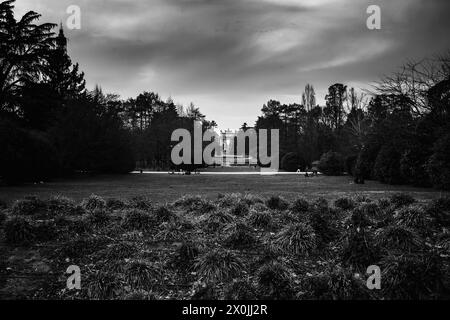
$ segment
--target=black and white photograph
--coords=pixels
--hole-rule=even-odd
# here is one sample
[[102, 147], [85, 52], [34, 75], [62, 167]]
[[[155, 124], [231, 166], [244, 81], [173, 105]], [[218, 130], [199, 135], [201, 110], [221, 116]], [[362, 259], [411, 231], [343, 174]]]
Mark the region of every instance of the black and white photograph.
[[450, 289], [450, 0], [0, 0], [0, 301], [143, 302], [148, 303], [177, 302], [166, 309], [175, 319], [226, 318], [238, 317], [272, 319], [278, 315], [271, 303], [291, 303], [343, 301], [449, 301]]

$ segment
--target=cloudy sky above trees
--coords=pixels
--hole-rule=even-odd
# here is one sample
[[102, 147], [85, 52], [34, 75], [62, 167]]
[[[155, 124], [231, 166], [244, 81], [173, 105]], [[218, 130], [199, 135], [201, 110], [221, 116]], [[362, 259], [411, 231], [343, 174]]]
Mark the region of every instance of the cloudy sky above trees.
[[[104, 91], [118, 93], [124, 98], [133, 97], [144, 90], [158, 92], [165, 100], [171, 95], [175, 101], [186, 105], [192, 101], [211, 119], [216, 120], [221, 128], [238, 128], [244, 121], [253, 124], [263, 104], [270, 99], [277, 99], [284, 103], [300, 102], [303, 89], [308, 82], [314, 85], [321, 105], [327, 89], [333, 83], [340, 82], [358, 88], [365, 88], [384, 74], [389, 74], [409, 59], [418, 59], [447, 51], [450, 47], [450, 0], [182, 0], [19, 0], [16, 5], [18, 16], [29, 9], [43, 14], [42, 22], [65, 22], [67, 18], [66, 10], [69, 5], [79, 5], [82, 11], [82, 30], [65, 30], [69, 38], [69, 51], [73, 60], [79, 63], [84, 71], [90, 88], [100, 83]], [[380, 5], [382, 12], [382, 30], [369, 31], [366, 26], [367, 7], [372, 4]]]

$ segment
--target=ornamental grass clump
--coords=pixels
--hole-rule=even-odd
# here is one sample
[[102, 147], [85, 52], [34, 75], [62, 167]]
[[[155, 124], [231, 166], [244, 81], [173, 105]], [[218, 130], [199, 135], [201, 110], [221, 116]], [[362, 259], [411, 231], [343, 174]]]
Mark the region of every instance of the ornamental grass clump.
[[244, 264], [240, 258], [230, 251], [218, 248], [219, 249], [213, 249], [199, 257], [194, 267], [201, 279], [207, 283], [217, 283], [231, 280], [238, 277], [244, 269]]
[[317, 246], [317, 238], [313, 228], [309, 225], [304, 223], [299, 223], [291, 226], [285, 227], [276, 237], [274, 242], [275, 246], [279, 248], [283, 252], [290, 254], [297, 255], [302, 255], [307, 256], [315, 250]]

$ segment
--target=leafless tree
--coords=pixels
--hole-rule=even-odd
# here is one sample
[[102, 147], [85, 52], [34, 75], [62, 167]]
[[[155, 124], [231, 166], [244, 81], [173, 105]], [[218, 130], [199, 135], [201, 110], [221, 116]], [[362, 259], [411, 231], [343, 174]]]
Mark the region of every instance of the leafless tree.
[[444, 80], [450, 78], [450, 51], [445, 54], [416, 61], [411, 60], [401, 67], [399, 71], [389, 76], [386, 76], [374, 85], [371, 93], [375, 94], [396, 95], [402, 95], [409, 99], [411, 103], [411, 108], [414, 113], [418, 115], [425, 113], [430, 109], [427, 99], [427, 93], [431, 87]]

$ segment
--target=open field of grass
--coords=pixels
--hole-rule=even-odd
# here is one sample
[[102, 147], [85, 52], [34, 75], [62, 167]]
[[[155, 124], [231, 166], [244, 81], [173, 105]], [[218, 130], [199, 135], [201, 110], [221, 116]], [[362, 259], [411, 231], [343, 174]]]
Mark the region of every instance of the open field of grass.
[[215, 199], [219, 193], [250, 193], [265, 196], [280, 194], [288, 199], [292, 199], [300, 195], [312, 199], [322, 197], [330, 200], [345, 196], [357, 194], [366, 195], [375, 200], [398, 192], [408, 193], [418, 200], [426, 200], [450, 195], [431, 189], [416, 188], [408, 186], [389, 186], [373, 181], [369, 181], [364, 185], [355, 185], [350, 177], [327, 177], [323, 176], [311, 178], [292, 175], [266, 176], [252, 175], [216, 175], [172, 176], [165, 173], [161, 174], [133, 174], [120, 176], [104, 176], [86, 177], [52, 182], [43, 184], [6, 187], [0, 187], [0, 199], [9, 203], [29, 195], [35, 195], [41, 198], [48, 198], [53, 195], [63, 195], [79, 201], [93, 194], [108, 198], [131, 198], [137, 196], [145, 196], [156, 202], [169, 202], [188, 194], [198, 194], [209, 199]]

